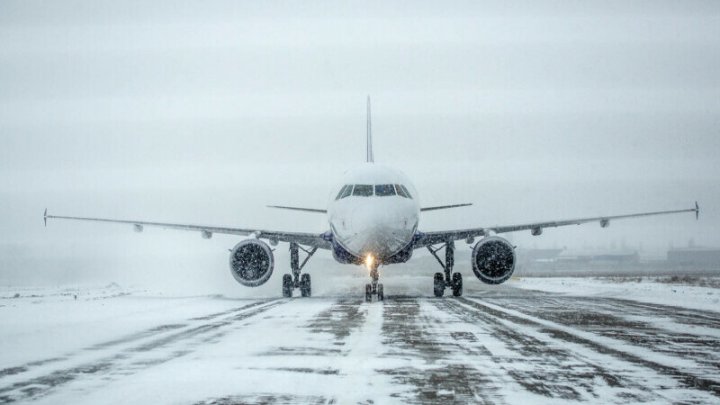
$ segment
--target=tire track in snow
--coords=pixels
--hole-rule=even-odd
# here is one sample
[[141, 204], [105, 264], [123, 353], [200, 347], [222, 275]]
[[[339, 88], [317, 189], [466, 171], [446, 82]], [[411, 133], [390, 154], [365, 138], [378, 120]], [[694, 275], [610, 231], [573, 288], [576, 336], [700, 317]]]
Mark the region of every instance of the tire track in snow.
[[[629, 344], [640, 346], [665, 356], [676, 357], [682, 360], [692, 359], [697, 365], [693, 373], [720, 380], [720, 319], [714, 322], [704, 313], [694, 314], [692, 310], [679, 311], [679, 307], [647, 306], [623, 300], [557, 296], [550, 299], [519, 299], [509, 300], [501, 298], [482, 300], [504, 308], [513, 309], [525, 314], [580, 330], [623, 341]], [[694, 334], [685, 325], [698, 326], [703, 329]]]
[[611, 302], [611, 305], [618, 303], [626, 307], [632, 308], [643, 311], [642, 314], [647, 316], [647, 312], [651, 312], [653, 316], [661, 316], [668, 317], [679, 323], [692, 326], [703, 326], [716, 329], [720, 328], [720, 315], [714, 312], [701, 310], [691, 309], [673, 306], [656, 304], [652, 304], [620, 299], [607, 299], [605, 303]]
[[444, 299], [431, 301], [439, 310], [456, 317], [468, 325], [473, 325], [481, 335], [479, 344], [486, 348], [488, 360], [491, 366], [502, 370], [525, 391], [543, 398], [572, 401], [597, 400], [600, 396], [597, 390], [610, 391], [625, 395], [631, 390], [638, 391], [632, 399], [636, 401], [647, 400], [653, 394], [636, 384], [631, 386], [597, 363], [579, 357], [562, 345], [552, 344], [524, 330], [527, 324], [507, 325], [495, 317], [472, 309], [460, 304], [458, 299]]
[[391, 377], [397, 385], [390, 396], [404, 403], [423, 404], [440, 402], [450, 404], [483, 403], [501, 403], [502, 399], [497, 393], [497, 380], [473, 366], [473, 356], [483, 356], [485, 353], [469, 347], [462, 341], [471, 338], [463, 334], [449, 335], [436, 327], [442, 328], [443, 321], [422, 310], [421, 299], [406, 297], [388, 297], [385, 302], [382, 330], [383, 344], [387, 349], [383, 357], [398, 361], [402, 366], [377, 370]]
[[[192, 324], [180, 329], [173, 328], [169, 333], [159, 337], [153, 338], [119, 351], [113, 355], [106, 355], [96, 360], [66, 367], [38, 376], [12, 383], [4, 387], [0, 387], [0, 403], [10, 403], [20, 400], [25, 401], [47, 395], [55, 388], [82, 378], [99, 378], [105, 383], [117, 377], [131, 374], [151, 366], [163, 363], [192, 352], [193, 348], [199, 344], [211, 342], [223, 334], [222, 329], [235, 323], [258, 315], [278, 305], [289, 302], [287, 300], [271, 299], [257, 302], [227, 311], [200, 318], [198, 326]], [[136, 342], [147, 336], [140, 334], [132, 334], [130, 342]], [[112, 348], [122, 343], [128, 343], [127, 340], [117, 339], [108, 347]], [[152, 357], [158, 349], [160, 356]], [[95, 346], [91, 346], [90, 350], [98, 350]], [[164, 332], [169, 330], [160, 328]], [[173, 345], [178, 346], [173, 350]]]
[[[368, 314], [375, 318], [372, 310], [382, 307], [372, 308], [364, 304], [362, 298], [330, 298], [324, 297], [318, 300], [305, 298], [297, 299], [283, 316], [289, 317], [288, 326], [294, 333], [258, 350], [257, 356], [262, 358], [262, 366], [242, 368], [251, 372], [269, 373], [283, 380], [291, 378], [297, 381], [321, 381], [320, 385], [324, 387], [321, 391], [308, 393], [286, 392], [287, 386], [283, 384], [277, 386], [260, 384], [221, 396], [207, 398], [195, 404], [230, 404], [261, 403], [275, 404], [316, 403], [373, 403], [372, 383], [378, 374], [371, 369], [369, 373], [357, 364], [359, 359], [371, 360], [378, 346], [367, 340], [373, 332], [373, 327], [368, 328]], [[307, 314], [298, 316], [296, 311], [302, 311]], [[318, 303], [323, 303], [322, 307], [318, 308]]]
[[[114, 339], [98, 343], [76, 351], [67, 353], [60, 356], [30, 362], [16, 366], [0, 369], [0, 383], [6, 377], [13, 376], [33, 371], [39, 367], [72, 359], [83, 352], [97, 351], [110, 349], [145, 339], [187, 326], [187, 323], [173, 323], [171, 324], [164, 324], [136, 332]], [[259, 305], [267, 301], [260, 301], [251, 303], [237, 308], [200, 317], [191, 318], [187, 321], [209, 320]]]
[[[525, 314], [519, 311], [503, 308], [497, 305], [475, 299], [461, 298], [457, 301], [467, 307], [472, 308], [478, 317], [488, 319], [495, 318], [495, 322], [500, 322], [508, 325], [512, 324], [533, 329], [541, 334], [558, 341], [581, 346], [590, 349], [592, 353], [610, 356], [622, 362], [632, 364], [670, 378], [684, 388], [685, 396], [673, 400], [677, 400], [698, 397], [700, 401], [716, 401], [711, 398], [720, 396], [720, 382], [704, 377], [698, 376], [686, 369], [695, 363], [681, 359], [674, 359], [659, 355], [642, 346], [625, 344], [617, 340], [607, 338]], [[629, 375], [626, 372], [622, 381], [632, 381], [643, 374], [634, 373]], [[659, 393], [668, 387], [658, 386], [653, 388], [645, 387]], [[567, 309], [564, 305], [557, 310]], [[711, 395], [704, 398], [703, 393]], [[682, 353], [682, 348], [677, 350]]]

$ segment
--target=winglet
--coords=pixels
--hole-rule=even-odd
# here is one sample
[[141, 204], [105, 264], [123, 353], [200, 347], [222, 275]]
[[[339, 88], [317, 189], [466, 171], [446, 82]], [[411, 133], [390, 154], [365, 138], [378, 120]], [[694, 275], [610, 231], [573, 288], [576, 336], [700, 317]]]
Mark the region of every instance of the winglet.
[[699, 220], [699, 213], [700, 211], [699, 206], [696, 200], [695, 202], [695, 206], [696, 220]]
[[44, 212], [44, 216], [43, 216], [45, 228], [47, 225], [47, 207]]
[[367, 127], [366, 132], [367, 130], [366, 139], [366, 161], [370, 163], [374, 163], [374, 159], [372, 147], [372, 139], [371, 116], [371, 106], [370, 97], [368, 94], [367, 99]]

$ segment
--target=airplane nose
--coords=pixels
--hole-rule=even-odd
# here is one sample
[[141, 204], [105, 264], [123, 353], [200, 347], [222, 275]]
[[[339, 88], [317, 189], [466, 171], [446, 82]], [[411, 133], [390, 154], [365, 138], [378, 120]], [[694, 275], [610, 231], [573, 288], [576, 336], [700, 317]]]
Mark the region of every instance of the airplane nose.
[[353, 213], [352, 218], [352, 227], [356, 230], [362, 232], [372, 231], [377, 229], [392, 228], [403, 221], [395, 211], [391, 209], [383, 209], [380, 207], [364, 206], [362, 207], [357, 207]]
[[385, 207], [364, 206], [362, 207], [357, 207], [352, 216], [352, 228], [356, 232], [356, 236], [359, 250], [364, 254], [371, 253], [381, 256], [388, 256], [397, 252], [408, 244], [411, 237], [411, 232], [412, 224], [409, 224], [410, 219], [405, 217], [402, 213], [389, 207]]

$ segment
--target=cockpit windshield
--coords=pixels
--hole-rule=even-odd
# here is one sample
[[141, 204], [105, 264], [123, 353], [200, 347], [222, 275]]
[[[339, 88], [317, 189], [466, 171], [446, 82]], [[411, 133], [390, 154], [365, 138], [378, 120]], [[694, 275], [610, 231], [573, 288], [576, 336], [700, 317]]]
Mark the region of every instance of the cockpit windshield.
[[355, 185], [352, 194], [354, 196], [372, 196], [373, 194], [373, 186], [371, 185], [365, 185], [357, 184], [359, 185]]
[[404, 185], [396, 184], [395, 187], [397, 190], [397, 194], [405, 198], [413, 199], [412, 198], [412, 196]]
[[352, 191], [353, 187], [353, 185], [346, 185], [342, 187], [337, 196], [336, 199], [337, 200], [344, 198], [350, 195]]
[[398, 195], [405, 198], [411, 199], [412, 197], [405, 186], [397, 184], [385, 184], [371, 185], [361, 184], [353, 185], [352, 184], [343, 186], [336, 196], [336, 200], [343, 199], [349, 196], [358, 196], [367, 197], [375, 195], [376, 196], [393, 196]]
[[353, 185], [346, 185], [344, 190], [340, 198], [344, 198], [350, 196], [352, 192], [353, 188]]
[[375, 195], [378, 196], [391, 196], [396, 195], [395, 189], [394, 185], [390, 184], [383, 184], [381, 185], [375, 185]]
[[338, 199], [342, 198], [343, 194], [348, 187], [349, 187], [348, 185], [344, 185], [338, 193], [335, 200], [340, 200]]

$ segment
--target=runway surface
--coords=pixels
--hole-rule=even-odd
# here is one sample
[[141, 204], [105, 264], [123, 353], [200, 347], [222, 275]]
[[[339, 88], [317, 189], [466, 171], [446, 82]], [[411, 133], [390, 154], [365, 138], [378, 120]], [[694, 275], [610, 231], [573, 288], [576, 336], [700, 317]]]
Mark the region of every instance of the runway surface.
[[[603, 297], [578, 297], [506, 287], [468, 289], [464, 297], [436, 299], [423, 290], [410, 288], [388, 296], [386, 302], [365, 303], [359, 294], [306, 298], [231, 299], [219, 296], [165, 297], [120, 294], [86, 301], [38, 299], [34, 305], [99, 313], [94, 319], [68, 318], [51, 325], [17, 320], [28, 328], [6, 329], [1, 340], [3, 349], [18, 351], [5, 355], [0, 372], [0, 403], [181, 403], [186, 404], [305, 403], [318, 404], [449, 403], [720, 403], [720, 313]], [[9, 311], [21, 311], [23, 303], [13, 309], [5, 299], [2, 311], [7, 326]]]

